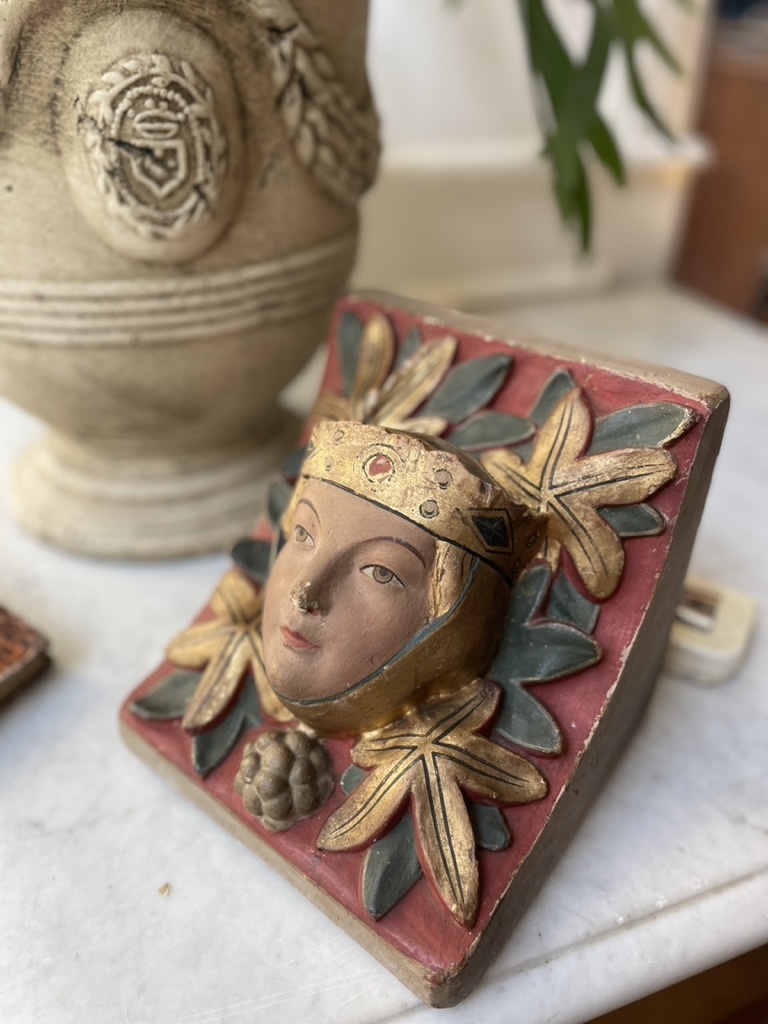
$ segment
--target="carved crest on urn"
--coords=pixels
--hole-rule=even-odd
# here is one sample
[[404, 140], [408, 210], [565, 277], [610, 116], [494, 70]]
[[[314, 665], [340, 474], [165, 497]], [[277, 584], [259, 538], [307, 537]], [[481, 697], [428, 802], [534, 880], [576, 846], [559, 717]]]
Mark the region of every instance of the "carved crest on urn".
[[0, 117], [4, 142], [0, 155], [3, 245], [0, 249], [0, 391], [49, 422], [55, 431], [28, 453], [12, 485], [11, 504], [25, 526], [65, 546], [110, 555], [161, 555], [226, 546], [248, 527], [259, 503], [260, 481], [288, 447], [295, 428], [277, 411], [276, 396], [321, 341], [333, 303], [345, 285], [357, 249], [357, 200], [373, 179], [378, 155], [378, 126], [366, 79], [364, 57], [367, 5], [357, 1], [328, 5], [316, 0], [214, 0], [210, 3], [71, 0], [53, 6], [38, 0], [10, 0], [0, 7]]

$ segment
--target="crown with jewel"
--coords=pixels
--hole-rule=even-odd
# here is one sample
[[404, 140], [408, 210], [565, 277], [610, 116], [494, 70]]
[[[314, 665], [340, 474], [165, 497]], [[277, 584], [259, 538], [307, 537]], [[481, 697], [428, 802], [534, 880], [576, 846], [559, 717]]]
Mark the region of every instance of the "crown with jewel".
[[328, 482], [403, 517], [433, 535], [478, 556], [512, 584], [536, 552], [544, 534], [544, 518], [513, 501], [476, 461], [459, 449], [439, 439], [356, 422], [325, 422], [315, 427], [299, 477]]

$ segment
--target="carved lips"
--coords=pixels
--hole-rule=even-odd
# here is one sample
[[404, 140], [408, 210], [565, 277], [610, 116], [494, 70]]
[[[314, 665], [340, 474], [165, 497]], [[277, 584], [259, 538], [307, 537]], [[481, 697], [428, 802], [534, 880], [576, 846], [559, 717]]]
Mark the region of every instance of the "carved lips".
[[298, 651], [303, 651], [318, 650], [320, 645], [316, 644], [309, 640], [300, 633], [292, 630], [286, 626], [280, 625], [280, 633], [283, 639], [283, 645]]

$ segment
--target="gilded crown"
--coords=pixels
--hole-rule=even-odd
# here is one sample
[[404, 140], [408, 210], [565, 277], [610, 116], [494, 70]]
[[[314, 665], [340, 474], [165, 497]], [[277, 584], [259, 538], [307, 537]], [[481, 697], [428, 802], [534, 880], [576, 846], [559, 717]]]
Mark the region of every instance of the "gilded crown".
[[512, 583], [535, 553], [543, 536], [543, 518], [513, 501], [473, 458], [440, 439], [354, 422], [322, 422], [312, 434], [300, 477], [325, 481], [395, 513], [432, 534], [479, 557]]

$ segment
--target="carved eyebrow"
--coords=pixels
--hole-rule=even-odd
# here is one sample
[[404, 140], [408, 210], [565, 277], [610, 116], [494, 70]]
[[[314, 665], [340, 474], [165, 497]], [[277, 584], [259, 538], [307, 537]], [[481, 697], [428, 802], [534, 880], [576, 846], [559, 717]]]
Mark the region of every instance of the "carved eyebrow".
[[426, 569], [426, 561], [418, 549], [406, 541], [396, 537], [390, 536], [377, 536], [379, 537], [370, 538], [370, 542], [386, 541], [398, 544], [408, 550], [414, 555], [415, 555]]
[[297, 502], [297, 507], [302, 504], [306, 505], [312, 510], [319, 523], [320, 518], [316, 508], [310, 500], [303, 497]]

